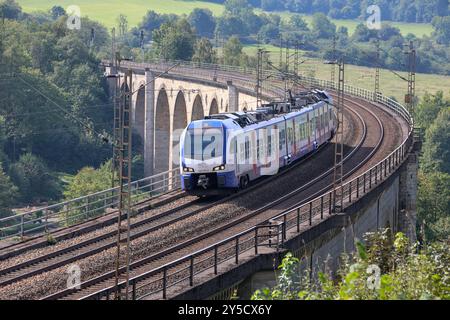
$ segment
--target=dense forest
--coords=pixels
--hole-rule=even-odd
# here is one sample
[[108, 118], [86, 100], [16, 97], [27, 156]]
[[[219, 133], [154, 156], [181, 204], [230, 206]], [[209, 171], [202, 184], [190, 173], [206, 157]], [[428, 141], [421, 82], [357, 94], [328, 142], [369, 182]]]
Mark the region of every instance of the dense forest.
[[[63, 195], [63, 186], [59, 177], [59, 173], [75, 174], [78, 170], [87, 165], [98, 166], [110, 157], [111, 147], [103, 142], [98, 136], [105, 131], [111, 131], [112, 108], [107, 93], [107, 88], [99, 62], [98, 56], [109, 38], [106, 29], [96, 22], [85, 20], [81, 32], [73, 32], [66, 27], [66, 17], [62, 17], [65, 13], [56, 8], [47, 14], [24, 14], [14, 1], [7, 1], [0, 4], [4, 18], [0, 23], [0, 216], [9, 214], [8, 207], [56, 200], [60, 200]], [[96, 31], [95, 40], [91, 41], [90, 34], [93, 27]]]

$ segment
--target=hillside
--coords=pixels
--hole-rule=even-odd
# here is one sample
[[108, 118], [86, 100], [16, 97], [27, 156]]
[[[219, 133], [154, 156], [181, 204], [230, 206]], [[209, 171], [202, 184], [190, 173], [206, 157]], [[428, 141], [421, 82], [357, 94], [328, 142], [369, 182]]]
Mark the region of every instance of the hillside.
[[[101, 22], [107, 26], [112, 27], [116, 25], [116, 19], [119, 14], [126, 14], [130, 26], [136, 26], [148, 10], [153, 10], [158, 13], [189, 14], [194, 8], [209, 8], [216, 16], [221, 15], [224, 9], [223, 5], [203, 1], [187, 0], [129, 0], [125, 6], [122, 1], [116, 0], [98, 0], [94, 1], [84, 0], [78, 0], [76, 3], [81, 9], [83, 15], [88, 16], [93, 19]], [[18, 2], [26, 12], [37, 11], [48, 11], [53, 5], [59, 5], [66, 8], [75, 2], [68, 0], [19, 0]], [[411, 33], [419, 37], [425, 35], [430, 36], [433, 30], [431, 24], [427, 23], [413, 23], [391, 22], [392, 25], [399, 28], [404, 36]], [[352, 34], [360, 20], [343, 20], [331, 19], [338, 27], [343, 26], [349, 28], [349, 34]], [[287, 12], [273, 12], [285, 17], [289, 17], [293, 13]], [[311, 15], [304, 15], [305, 20], [309, 25], [312, 19]], [[262, 12], [259, 8], [257, 11]]]

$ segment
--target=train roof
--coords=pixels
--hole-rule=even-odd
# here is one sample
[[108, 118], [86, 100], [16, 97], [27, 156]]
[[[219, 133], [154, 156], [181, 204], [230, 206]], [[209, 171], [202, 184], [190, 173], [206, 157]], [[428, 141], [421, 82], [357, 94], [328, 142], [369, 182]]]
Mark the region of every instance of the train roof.
[[310, 111], [315, 108], [321, 106], [325, 103], [331, 103], [332, 99], [327, 92], [319, 90], [314, 90], [306, 92], [301, 92], [292, 97], [291, 98], [291, 103], [285, 102], [273, 102], [265, 104], [253, 111], [232, 112], [215, 114], [207, 116], [202, 120], [198, 120], [191, 123], [189, 127], [195, 126], [200, 122], [207, 120], [213, 126], [219, 126], [223, 125], [225, 128], [236, 129], [250, 127], [265, 122], [270, 125], [278, 122], [286, 118], [291, 118]]

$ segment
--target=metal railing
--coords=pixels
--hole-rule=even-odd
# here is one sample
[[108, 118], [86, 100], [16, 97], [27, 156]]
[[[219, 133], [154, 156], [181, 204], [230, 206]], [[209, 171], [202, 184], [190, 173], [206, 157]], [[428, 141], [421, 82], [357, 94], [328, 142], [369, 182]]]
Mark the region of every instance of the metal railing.
[[[35, 236], [62, 228], [79, 224], [94, 218], [97, 218], [111, 212], [118, 205], [119, 197], [119, 188], [116, 187], [74, 199], [0, 219], [0, 240], [15, 238], [23, 239], [27, 236]], [[136, 181], [132, 182], [132, 194], [131, 199], [133, 205], [156, 198], [162, 195], [180, 188], [180, 183], [179, 168]]]

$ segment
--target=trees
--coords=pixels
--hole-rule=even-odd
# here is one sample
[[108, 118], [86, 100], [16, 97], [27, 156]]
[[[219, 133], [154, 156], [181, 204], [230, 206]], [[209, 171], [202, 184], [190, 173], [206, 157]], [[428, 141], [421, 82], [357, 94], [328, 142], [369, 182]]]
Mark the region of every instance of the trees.
[[313, 15], [313, 18], [311, 23], [312, 27], [312, 31], [316, 38], [323, 38], [328, 39], [332, 38], [335, 35], [336, 31], [336, 25], [331, 22], [323, 13], [317, 13]]
[[211, 10], [207, 9], [195, 8], [190, 14], [188, 18], [189, 23], [196, 31], [200, 36], [212, 37], [214, 33], [216, 26], [216, 21]]
[[237, 37], [233, 35], [226, 43], [223, 50], [223, 54], [224, 64], [238, 66], [243, 64], [247, 57], [246, 56], [244, 52], [243, 54], [243, 47], [241, 43]]
[[10, 209], [15, 203], [15, 201], [18, 195], [18, 190], [16, 186], [12, 183], [10, 179], [3, 170], [1, 163], [0, 164], [0, 219], [11, 215], [12, 213]]
[[450, 106], [442, 109], [439, 113], [436, 119], [426, 131], [425, 140], [423, 147], [422, 169], [426, 172], [434, 172], [438, 171], [450, 174]]
[[206, 38], [202, 38], [198, 40], [197, 40], [195, 44], [194, 50], [194, 54], [191, 60], [197, 63], [216, 63], [217, 61], [217, 55], [210, 41]]
[[0, 17], [6, 18], [9, 19], [19, 19], [22, 13], [22, 10], [19, 4], [14, 0], [6, 0], [0, 3]]
[[20, 199], [25, 202], [29, 202], [38, 200], [43, 201], [48, 201], [53, 199], [57, 199], [60, 195], [61, 190], [56, 178], [52, 174], [42, 159], [30, 153], [26, 153], [20, 157], [19, 161], [11, 165], [9, 172], [11, 179], [15, 185], [17, 185], [20, 191]]
[[418, 227], [419, 231], [423, 222], [425, 225], [426, 239], [429, 241], [435, 241], [441, 239], [446, 239], [450, 237], [450, 218], [449, 214], [450, 210], [450, 174], [438, 172], [428, 172], [426, 173], [420, 172], [419, 176], [418, 197]]
[[[64, 192], [64, 195], [67, 200], [75, 199], [87, 195], [109, 189], [111, 186], [112, 177], [111, 164], [111, 159], [102, 165], [99, 169], [95, 169], [92, 167], [86, 167], [80, 170], [68, 186]], [[69, 208], [69, 216], [65, 213], [62, 214], [61, 219], [65, 221], [66, 225], [72, 225], [81, 222], [83, 219], [92, 217], [101, 214], [103, 211], [102, 207], [104, 204], [102, 201], [90, 204], [90, 212], [91, 216], [86, 216], [83, 208]], [[74, 204], [75, 206], [79, 206], [79, 204]]]
[[80, 170], [69, 184], [64, 192], [64, 195], [67, 200], [73, 199], [93, 193], [109, 189], [111, 186], [112, 177], [111, 166], [111, 160], [110, 160], [101, 165], [99, 169], [96, 169], [92, 167], [85, 167]]
[[431, 94], [427, 92], [425, 93], [420, 102], [417, 106], [415, 112], [415, 120], [418, 126], [419, 126], [425, 130], [427, 130], [429, 127], [437, 117], [440, 111], [447, 106], [448, 106], [448, 102], [444, 101], [443, 92], [439, 91], [435, 94]]
[[437, 16], [433, 18], [432, 23], [434, 29], [434, 33], [433, 34], [436, 39], [437, 42], [441, 44], [448, 45], [450, 44], [450, 16], [443, 17], [439, 17]]
[[183, 18], [175, 23], [171, 22], [165, 23], [158, 29], [153, 31], [153, 37], [155, 52], [162, 58], [170, 60], [191, 60], [194, 52], [195, 34], [187, 19]]

